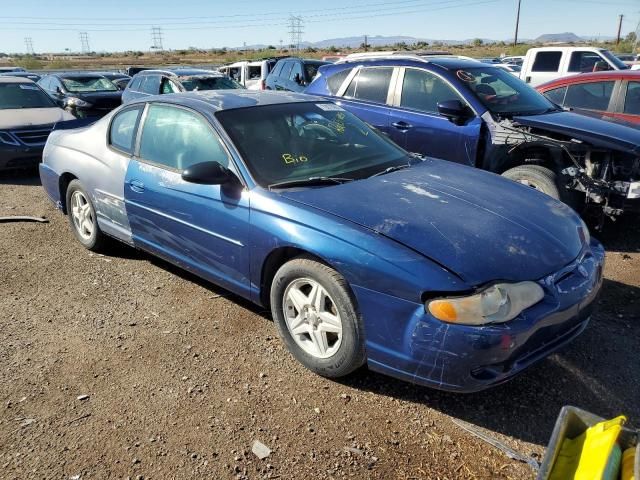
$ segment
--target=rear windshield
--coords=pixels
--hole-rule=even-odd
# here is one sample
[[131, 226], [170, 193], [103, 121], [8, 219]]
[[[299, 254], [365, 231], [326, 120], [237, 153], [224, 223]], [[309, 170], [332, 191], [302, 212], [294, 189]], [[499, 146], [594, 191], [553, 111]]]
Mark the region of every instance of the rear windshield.
[[51, 108], [56, 106], [52, 99], [36, 85], [24, 83], [0, 83], [0, 109], [17, 109], [40, 108]]
[[180, 80], [184, 88], [188, 91], [202, 91], [209, 90], [232, 89], [240, 89], [244, 88], [240, 83], [226, 76], [193, 76], [189, 77], [180, 77]]
[[117, 87], [109, 80], [103, 77], [70, 77], [68, 78], [63, 78], [62, 81], [66, 89], [70, 92], [79, 93], [106, 91], [118, 91]]

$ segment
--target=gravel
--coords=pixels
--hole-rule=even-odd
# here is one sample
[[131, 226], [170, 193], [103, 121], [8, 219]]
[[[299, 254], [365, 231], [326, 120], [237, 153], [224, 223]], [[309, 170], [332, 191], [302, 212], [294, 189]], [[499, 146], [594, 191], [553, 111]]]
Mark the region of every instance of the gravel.
[[[532, 469], [511, 459], [453, 424], [452, 417], [472, 423], [518, 452], [541, 459], [560, 406], [570, 403], [608, 418], [624, 412], [633, 424], [640, 425], [640, 357], [638, 350], [640, 307], [640, 223], [634, 218], [621, 219], [601, 236], [608, 250], [604, 287], [599, 308], [587, 330], [572, 344], [503, 386], [473, 395], [457, 395], [427, 389], [362, 370], [337, 382], [314, 375], [295, 362], [282, 345], [267, 311], [164, 262], [122, 245], [114, 245], [105, 255], [91, 254], [74, 241], [66, 219], [50, 205], [35, 176], [10, 174], [0, 177], [0, 216], [18, 215], [45, 216], [51, 223], [0, 223], [0, 466], [3, 478], [284, 478], [451, 479], [456, 478], [533, 479]], [[271, 450], [268, 458], [261, 460], [251, 451], [257, 437]], [[78, 402], [81, 393], [91, 399]]]

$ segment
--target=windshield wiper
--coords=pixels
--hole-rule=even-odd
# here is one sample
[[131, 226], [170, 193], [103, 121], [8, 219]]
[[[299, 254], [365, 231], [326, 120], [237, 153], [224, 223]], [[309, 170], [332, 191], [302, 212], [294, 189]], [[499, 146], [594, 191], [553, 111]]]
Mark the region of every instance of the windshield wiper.
[[270, 190], [274, 188], [283, 188], [300, 186], [317, 185], [321, 185], [330, 183], [333, 184], [341, 184], [347, 182], [355, 180], [351, 178], [336, 177], [320, 176], [313, 176], [307, 178], [288, 180], [275, 183], [268, 186]]
[[411, 162], [406, 164], [397, 165], [389, 167], [385, 169], [370, 176], [369, 178], [371, 178], [389, 173], [411, 167]]

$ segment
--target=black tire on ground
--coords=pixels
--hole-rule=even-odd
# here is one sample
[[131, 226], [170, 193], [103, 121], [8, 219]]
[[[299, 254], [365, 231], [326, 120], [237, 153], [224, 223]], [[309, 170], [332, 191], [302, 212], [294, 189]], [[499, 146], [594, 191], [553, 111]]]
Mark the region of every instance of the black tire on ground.
[[558, 185], [556, 173], [548, 168], [540, 165], [522, 165], [510, 169], [502, 173], [503, 176], [519, 183], [522, 183], [528, 186], [544, 193], [556, 199], [562, 200]]
[[[101, 231], [98, 224], [95, 209], [88, 194], [79, 180], [75, 179], [69, 183], [66, 193], [66, 205], [67, 213], [72, 232], [78, 241], [87, 249], [93, 251], [99, 251], [103, 248], [106, 241], [105, 235]], [[92, 220], [94, 227], [90, 236], [86, 237], [81, 234], [78, 227], [74, 221], [72, 209], [72, 197], [75, 191], [80, 192], [86, 200], [89, 209], [90, 219]]]
[[[277, 272], [272, 283], [270, 293], [270, 299], [272, 315], [280, 336], [288, 349], [295, 358], [307, 368], [322, 376], [333, 378], [345, 376], [362, 366], [365, 362], [365, 347], [364, 330], [361, 318], [356, 309], [356, 303], [344, 278], [333, 269], [309, 257], [298, 257], [284, 264]], [[309, 353], [299, 346], [293, 338], [286, 323], [284, 309], [285, 292], [292, 283], [302, 279], [310, 279], [320, 284], [328, 294], [339, 313], [342, 325], [342, 337], [341, 342], [336, 352], [328, 358], [320, 358]]]

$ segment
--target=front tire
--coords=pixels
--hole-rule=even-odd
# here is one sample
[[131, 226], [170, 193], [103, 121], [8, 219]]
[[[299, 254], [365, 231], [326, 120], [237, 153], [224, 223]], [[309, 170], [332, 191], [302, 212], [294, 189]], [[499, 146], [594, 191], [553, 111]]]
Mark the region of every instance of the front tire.
[[272, 283], [270, 296], [272, 315], [279, 333], [287, 348], [295, 358], [307, 368], [320, 375], [332, 378], [345, 376], [363, 365], [365, 361], [364, 332], [361, 319], [356, 310], [355, 303], [346, 281], [340, 274], [331, 268], [311, 258], [299, 257], [286, 263], [277, 272]]
[[105, 238], [98, 225], [96, 212], [88, 194], [79, 180], [75, 179], [69, 183], [66, 194], [66, 200], [67, 212], [72, 231], [77, 240], [87, 249], [93, 251], [98, 251], [104, 246]]
[[556, 173], [545, 167], [538, 165], [522, 165], [510, 169], [501, 174], [504, 177], [525, 185], [542, 192], [555, 199], [561, 200], [560, 190], [558, 186]]

